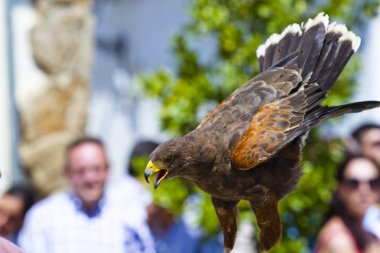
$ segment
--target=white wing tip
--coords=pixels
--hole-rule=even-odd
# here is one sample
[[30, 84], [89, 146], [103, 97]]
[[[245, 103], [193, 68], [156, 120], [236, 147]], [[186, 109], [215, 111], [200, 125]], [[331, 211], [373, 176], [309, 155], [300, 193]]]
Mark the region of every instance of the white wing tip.
[[287, 34], [291, 33], [300, 35], [302, 34], [302, 30], [299, 24], [295, 23], [294, 24], [288, 25], [281, 34], [281, 38], [282, 38]]
[[346, 25], [342, 24], [338, 24], [335, 22], [334, 22], [330, 24], [327, 31], [328, 33], [331, 32], [344, 34], [348, 32]]
[[336, 33], [340, 33], [343, 35], [339, 38], [339, 42], [347, 40], [351, 41], [354, 52], [356, 52], [360, 45], [361, 41], [360, 37], [356, 35], [352, 32], [347, 30], [346, 26], [342, 24], [338, 24], [334, 22], [329, 25], [329, 16], [321, 11], [314, 19], [309, 19], [306, 24], [302, 23], [301, 26], [295, 23], [287, 26], [280, 35], [278, 34], [273, 34], [267, 39], [265, 43], [259, 46], [256, 52], [258, 58], [265, 56], [265, 52], [270, 45], [278, 44], [280, 40], [284, 38], [287, 34], [291, 33], [301, 35], [302, 33], [302, 28], [307, 30], [314, 26], [319, 24], [323, 24], [327, 31], [327, 33], [332, 32]]
[[345, 33], [339, 38], [339, 42], [346, 41], [351, 41], [354, 52], [356, 52], [360, 46], [361, 42], [361, 38], [354, 33], [350, 31], [349, 31]]
[[266, 47], [266, 45], [265, 44], [261, 44], [257, 49], [256, 51], [257, 57], [258, 58], [259, 58], [265, 55]]
[[327, 29], [329, 22], [329, 16], [326, 14], [322, 12], [321, 12], [313, 19], [309, 19], [304, 26], [305, 30], [307, 30], [312, 27], [316, 25], [322, 23]]
[[266, 50], [270, 45], [274, 45], [278, 43], [280, 39], [280, 35], [276, 33], [274, 34], [273, 34], [267, 39], [265, 43], [259, 46], [257, 50], [257, 57], [260, 57], [265, 55]]
[[302, 31], [300, 25], [295, 23], [287, 26], [280, 35], [276, 33], [271, 35], [266, 41], [265, 43], [259, 46], [256, 52], [258, 58], [265, 55], [266, 50], [270, 45], [274, 45], [279, 43], [287, 34], [291, 33], [301, 35], [302, 33]]
[[328, 29], [328, 33], [332, 32], [333, 33], [340, 33], [341, 35], [338, 41], [339, 42], [347, 41], [351, 41], [354, 52], [356, 52], [358, 49], [361, 43], [361, 38], [351, 31], [348, 31], [346, 25], [342, 24], [336, 24], [335, 22], [331, 24], [330, 25]]

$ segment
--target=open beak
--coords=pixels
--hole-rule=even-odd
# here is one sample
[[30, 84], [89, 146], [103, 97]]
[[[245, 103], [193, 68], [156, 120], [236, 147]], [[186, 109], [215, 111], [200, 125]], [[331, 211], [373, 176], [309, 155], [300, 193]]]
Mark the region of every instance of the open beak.
[[149, 161], [145, 171], [144, 176], [147, 182], [149, 183], [149, 179], [148, 181], [149, 176], [153, 174], [158, 173], [154, 186], [155, 190], [156, 189], [162, 180], [167, 176], [168, 172], [168, 170], [164, 168], [160, 168], [155, 165], [152, 161]]

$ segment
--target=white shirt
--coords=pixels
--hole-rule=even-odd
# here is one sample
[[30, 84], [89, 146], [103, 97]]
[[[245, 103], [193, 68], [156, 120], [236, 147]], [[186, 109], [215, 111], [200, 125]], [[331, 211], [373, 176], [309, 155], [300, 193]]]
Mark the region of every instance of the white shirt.
[[363, 219], [363, 226], [366, 231], [373, 233], [376, 237], [380, 239], [380, 206], [378, 205], [373, 205], [367, 209]]
[[109, 201], [107, 195], [100, 201], [97, 209], [93, 214], [89, 215], [84, 212], [81, 206], [79, 199], [72, 193], [65, 192], [56, 194], [41, 201], [34, 205], [27, 214], [22, 232], [20, 232], [19, 243], [26, 253], [139, 253], [150, 253], [155, 252], [154, 248], [154, 244], [147, 226], [141, 216], [133, 217], [133, 214], [138, 212], [132, 202], [128, 205], [118, 206]]

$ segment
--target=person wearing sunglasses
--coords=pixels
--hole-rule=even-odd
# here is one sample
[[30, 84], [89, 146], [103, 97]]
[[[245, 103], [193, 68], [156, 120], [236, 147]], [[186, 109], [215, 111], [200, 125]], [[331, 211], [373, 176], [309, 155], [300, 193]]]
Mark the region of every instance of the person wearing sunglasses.
[[[380, 166], [380, 124], [368, 123], [360, 126], [352, 132], [352, 138], [355, 142], [358, 149], [358, 152], [373, 158]], [[378, 199], [377, 203], [368, 208], [364, 216], [363, 221], [363, 225], [364, 229], [374, 234], [380, 241], [380, 199]]]
[[359, 253], [380, 252], [380, 243], [374, 235], [364, 230], [362, 224], [363, 217], [368, 207], [376, 203], [380, 196], [380, 168], [373, 159], [362, 155], [348, 155], [345, 159], [337, 168], [336, 181], [337, 179], [337, 188], [333, 195], [326, 221], [321, 230], [318, 236], [316, 249], [315, 253], [333, 253], [337, 252], [354, 253]]

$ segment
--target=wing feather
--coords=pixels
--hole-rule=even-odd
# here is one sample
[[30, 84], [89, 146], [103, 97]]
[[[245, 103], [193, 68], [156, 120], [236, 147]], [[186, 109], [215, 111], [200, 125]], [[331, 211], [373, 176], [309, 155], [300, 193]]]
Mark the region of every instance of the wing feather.
[[240, 169], [250, 169], [263, 162], [274, 155], [283, 147], [294, 138], [289, 138], [298, 127], [302, 125], [308, 106], [307, 94], [308, 90], [303, 91], [300, 91], [290, 96], [261, 106], [251, 121], [248, 128], [241, 137], [238, 142], [233, 148], [231, 154], [231, 159], [233, 164]]
[[258, 75], [236, 90], [206, 116], [197, 127], [197, 129], [218, 125], [225, 125], [228, 123], [239, 121], [243, 117], [247, 117], [252, 118], [253, 114], [263, 105], [276, 99], [284, 97], [290, 94], [295, 87], [301, 82], [301, 77], [297, 71], [278, 67], [270, 69]]

